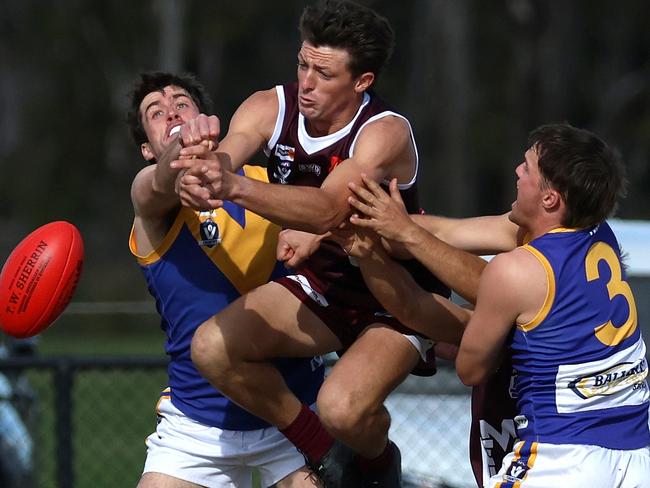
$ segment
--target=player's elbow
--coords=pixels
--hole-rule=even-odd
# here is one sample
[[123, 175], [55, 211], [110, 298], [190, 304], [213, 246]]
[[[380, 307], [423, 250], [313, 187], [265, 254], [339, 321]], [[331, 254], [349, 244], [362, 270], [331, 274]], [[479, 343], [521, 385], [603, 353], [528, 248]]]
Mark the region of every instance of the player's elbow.
[[469, 372], [462, 372], [457, 369], [457, 373], [462, 383], [466, 386], [476, 386], [482, 383], [484, 379], [483, 375], [480, 375]]
[[459, 353], [459, 355], [456, 360], [456, 371], [459, 378], [464, 385], [469, 386], [474, 386], [478, 385], [484, 381], [486, 376], [485, 372], [478, 367], [474, 367], [465, 363]]
[[310, 231], [316, 234], [323, 234], [336, 228], [346, 219], [347, 215], [346, 213], [341, 212], [331, 209], [319, 213], [318, 217], [311, 222], [312, 229]]

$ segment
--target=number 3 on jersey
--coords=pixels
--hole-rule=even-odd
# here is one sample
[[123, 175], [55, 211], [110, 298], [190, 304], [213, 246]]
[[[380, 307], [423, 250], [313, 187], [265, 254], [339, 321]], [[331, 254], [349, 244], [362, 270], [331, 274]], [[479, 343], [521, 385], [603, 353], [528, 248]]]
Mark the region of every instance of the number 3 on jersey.
[[600, 342], [607, 346], [616, 346], [633, 334], [637, 327], [637, 311], [634, 297], [631, 289], [627, 282], [622, 279], [621, 263], [618, 256], [611, 246], [603, 242], [599, 242], [591, 247], [585, 259], [586, 275], [587, 281], [592, 281], [600, 278], [598, 266], [601, 260], [605, 261], [611, 272], [611, 276], [607, 286], [610, 302], [617, 296], [623, 296], [628, 304], [629, 314], [625, 322], [620, 327], [616, 327], [611, 320], [595, 328], [595, 335]]

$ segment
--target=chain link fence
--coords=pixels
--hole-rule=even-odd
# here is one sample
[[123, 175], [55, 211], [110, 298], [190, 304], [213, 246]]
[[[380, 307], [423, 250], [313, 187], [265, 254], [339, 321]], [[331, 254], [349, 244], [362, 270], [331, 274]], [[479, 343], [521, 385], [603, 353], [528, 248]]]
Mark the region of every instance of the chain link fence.
[[[5, 488], [96, 488], [135, 487], [140, 476], [145, 455], [144, 438], [155, 429], [155, 405], [166, 380], [166, 362], [163, 357], [66, 358], [53, 359], [21, 358], [0, 361], [0, 485]], [[391, 435], [402, 451], [404, 475], [407, 486], [464, 488], [474, 486], [467, 454], [467, 435], [469, 431], [469, 391], [459, 383], [451, 369], [443, 368], [434, 378], [409, 378], [389, 399], [387, 404], [393, 419]]]

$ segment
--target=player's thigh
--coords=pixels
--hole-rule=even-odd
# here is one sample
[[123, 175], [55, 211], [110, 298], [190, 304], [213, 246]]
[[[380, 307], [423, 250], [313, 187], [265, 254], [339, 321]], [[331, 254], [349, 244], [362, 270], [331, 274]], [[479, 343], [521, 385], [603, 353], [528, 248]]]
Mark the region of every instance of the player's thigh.
[[401, 333], [385, 325], [377, 325], [366, 329], [335, 364], [321, 389], [320, 399], [340, 397], [356, 409], [364, 409], [382, 403], [391, 392], [408, 376], [420, 359], [419, 353], [411, 342]]
[[262, 360], [272, 357], [294, 357], [313, 356], [328, 353], [341, 347], [339, 340], [312, 311], [301, 302], [295, 295], [279, 284], [270, 282], [255, 289], [238, 299], [203, 325], [213, 325], [212, 331], [226, 344], [229, 351], [242, 353], [248, 360]]
[[143, 474], [136, 488], [203, 488], [203, 486], [179, 479], [166, 474], [153, 472], [148, 472]]

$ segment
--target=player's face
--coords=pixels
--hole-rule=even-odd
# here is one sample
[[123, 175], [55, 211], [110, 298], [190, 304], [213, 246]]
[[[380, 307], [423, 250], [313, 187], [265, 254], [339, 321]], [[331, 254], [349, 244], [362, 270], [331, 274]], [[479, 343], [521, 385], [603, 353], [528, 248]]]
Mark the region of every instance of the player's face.
[[536, 147], [531, 147], [526, 152], [524, 156], [524, 161], [518, 165], [515, 171], [517, 178], [517, 199], [512, 205], [512, 210], [510, 216], [510, 220], [523, 227], [527, 227], [527, 225], [539, 212], [543, 210], [541, 203], [543, 198], [543, 179], [540, 173], [538, 163], [539, 158]]
[[307, 42], [303, 42], [298, 58], [297, 76], [298, 80], [298, 107], [301, 114], [313, 125], [336, 125], [339, 118], [343, 126], [350, 120], [350, 111], [356, 112], [359, 95], [368, 87], [359, 81], [365, 76], [353, 78], [349, 68], [349, 55], [346, 50], [323, 46], [315, 47]]
[[171, 85], [165, 87], [161, 90], [152, 92], [146, 95], [142, 101], [139, 108], [143, 127], [148, 139], [147, 143], [143, 144], [143, 156], [148, 160], [157, 159], [174, 137], [183, 123], [198, 116], [199, 109], [186, 91], [179, 87]]

